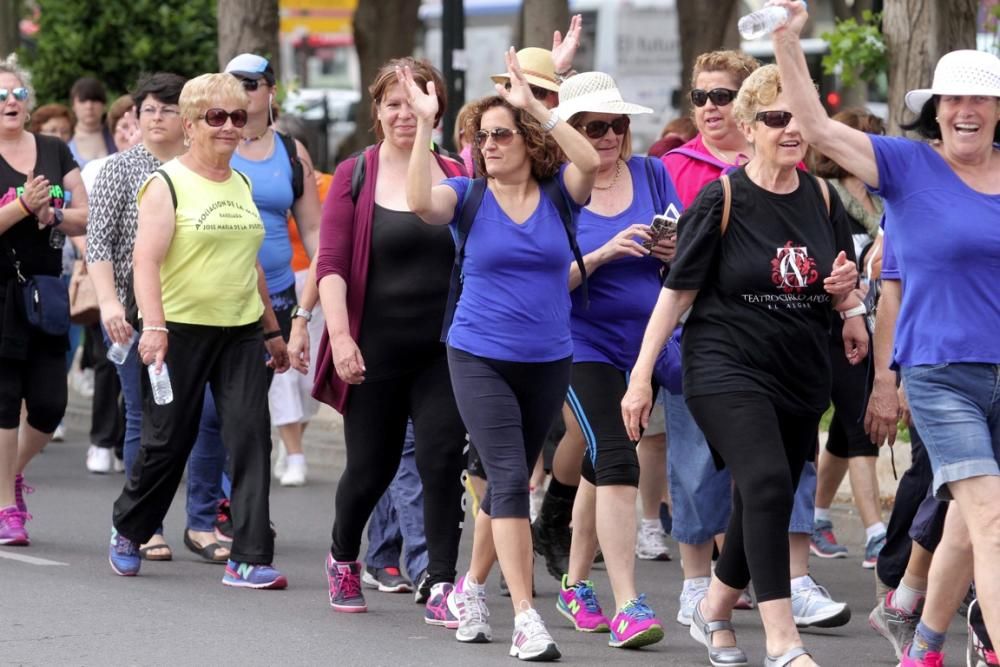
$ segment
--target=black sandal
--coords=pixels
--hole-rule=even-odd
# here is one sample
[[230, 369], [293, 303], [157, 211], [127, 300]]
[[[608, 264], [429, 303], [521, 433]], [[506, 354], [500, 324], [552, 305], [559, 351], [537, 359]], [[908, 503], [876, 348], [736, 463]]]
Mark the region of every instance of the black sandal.
[[227, 550], [227, 548], [215, 541], [205, 545], [199, 545], [190, 537], [189, 530], [185, 530], [184, 535], [184, 543], [187, 548], [207, 562], [221, 564], [227, 563], [230, 555], [227, 554], [220, 557], [217, 553], [221, 550]]
[[141, 559], [151, 561], [172, 561], [172, 550], [166, 542], [158, 544], [148, 544], [139, 549]]

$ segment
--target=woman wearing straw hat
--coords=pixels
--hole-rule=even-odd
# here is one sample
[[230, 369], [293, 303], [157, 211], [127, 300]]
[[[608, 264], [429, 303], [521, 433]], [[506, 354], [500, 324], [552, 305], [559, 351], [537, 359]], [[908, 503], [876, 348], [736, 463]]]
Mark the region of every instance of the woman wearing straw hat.
[[[659, 295], [663, 263], [673, 258], [675, 234], [653, 239], [649, 223], [671, 205], [676, 210], [681, 202], [661, 161], [631, 155], [630, 115], [652, 112], [649, 108], [624, 102], [612, 77], [600, 72], [585, 72], [568, 79], [560, 89], [558, 113], [587, 138], [602, 159], [590, 202], [580, 215], [578, 237], [588, 275], [589, 307], [577, 289], [573, 295], [572, 325], [574, 354], [568, 403], [587, 440], [582, 477], [573, 510], [573, 534], [568, 573], [564, 573], [557, 608], [581, 632], [610, 631], [610, 646], [634, 648], [655, 643], [663, 638], [663, 627], [635, 586], [634, 568], [637, 528], [634, 511], [639, 481], [639, 463], [635, 442], [628, 437], [618, 407], [626, 389], [626, 373], [637, 357], [645, 325]], [[589, 576], [599, 538], [618, 610], [610, 624], [600, 609]], [[581, 278], [575, 266], [570, 268], [570, 287], [577, 287]]]
[[[874, 340], [875, 381], [866, 421], [874, 443], [894, 438], [899, 413], [894, 370], [899, 368], [914, 424], [922, 435], [934, 472], [933, 491], [941, 499], [954, 499], [943, 537], [971, 544], [977, 591], [989, 634], [1000, 638], [1000, 581], [995, 564], [1000, 560], [1000, 396], [996, 389], [1000, 380], [1000, 300], [995, 287], [1000, 276], [1000, 154], [995, 146], [1000, 137], [1000, 59], [990, 54], [965, 49], [945, 54], [936, 65], [932, 88], [909, 91], [904, 102], [919, 117], [908, 127], [930, 142], [867, 135], [830, 120], [813, 94], [798, 36], [808, 17], [803, 3], [781, 0], [791, 15], [787, 26], [775, 33], [775, 52], [790, 94], [789, 110], [797, 116], [804, 137], [881, 194], [886, 203], [883, 277], [898, 271], [900, 281], [884, 280]], [[932, 563], [925, 609], [914, 639], [901, 659], [904, 665], [940, 664], [944, 633], [962, 597], [965, 582], [936, 558]]]

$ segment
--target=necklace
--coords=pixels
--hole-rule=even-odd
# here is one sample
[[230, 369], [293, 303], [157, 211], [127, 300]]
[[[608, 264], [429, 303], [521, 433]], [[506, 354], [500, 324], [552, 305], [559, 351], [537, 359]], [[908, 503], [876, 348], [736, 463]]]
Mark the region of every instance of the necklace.
[[726, 152], [713, 146], [703, 138], [703, 145], [708, 149], [710, 153], [723, 162], [727, 164], [740, 165], [744, 164], [749, 160], [749, 156], [743, 153], [738, 151], [732, 159], [728, 156]]
[[264, 137], [268, 133], [269, 127], [265, 127], [264, 131], [260, 135], [251, 137], [242, 137], [242, 143], [247, 144], [258, 141]]
[[595, 184], [593, 187], [594, 190], [606, 191], [612, 189], [615, 185], [620, 177], [622, 165], [622, 161], [617, 159], [615, 173], [612, 179], [608, 185], [604, 186], [599, 186]]

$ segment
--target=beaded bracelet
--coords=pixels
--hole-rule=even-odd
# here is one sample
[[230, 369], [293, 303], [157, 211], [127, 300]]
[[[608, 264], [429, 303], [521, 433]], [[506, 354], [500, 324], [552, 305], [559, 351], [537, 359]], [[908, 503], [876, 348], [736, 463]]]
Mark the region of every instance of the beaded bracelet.
[[166, 327], [154, 326], [144, 326], [142, 331], [150, 331], [157, 332], [170, 333]]
[[23, 198], [23, 196], [18, 196], [17, 201], [20, 207], [26, 215], [30, 216], [34, 215], [33, 211], [28, 207]]

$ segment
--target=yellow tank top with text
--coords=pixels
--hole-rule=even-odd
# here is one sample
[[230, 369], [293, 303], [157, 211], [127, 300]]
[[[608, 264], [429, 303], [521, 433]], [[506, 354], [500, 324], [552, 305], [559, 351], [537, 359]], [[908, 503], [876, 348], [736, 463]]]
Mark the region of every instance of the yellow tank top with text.
[[[174, 159], [162, 165], [161, 170], [168, 175], [176, 197], [175, 226], [171, 243], [160, 270], [163, 309], [167, 322], [225, 327], [245, 325], [259, 320], [263, 312], [263, 305], [258, 290], [257, 255], [264, 238], [264, 225], [252, 197], [248, 181], [234, 170], [226, 182], [217, 182], [204, 178]], [[139, 201], [153, 178], [163, 179], [162, 175], [154, 172], [138, 192]]]

